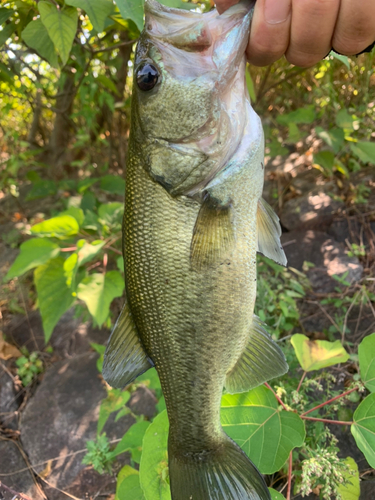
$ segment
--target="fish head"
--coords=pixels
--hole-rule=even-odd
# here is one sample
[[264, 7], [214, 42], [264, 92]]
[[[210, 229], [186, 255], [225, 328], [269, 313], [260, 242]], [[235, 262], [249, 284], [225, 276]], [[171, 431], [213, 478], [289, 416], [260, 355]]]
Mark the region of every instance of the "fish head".
[[245, 81], [245, 51], [247, 44], [252, 12], [251, 3], [238, 3], [220, 16], [216, 10], [204, 14], [166, 7], [153, 0], [145, 0], [145, 26], [137, 46], [134, 63], [132, 127], [146, 170], [173, 195], [196, 193], [215, 176], [235, 150], [241, 139], [245, 120], [243, 109], [248, 97]]

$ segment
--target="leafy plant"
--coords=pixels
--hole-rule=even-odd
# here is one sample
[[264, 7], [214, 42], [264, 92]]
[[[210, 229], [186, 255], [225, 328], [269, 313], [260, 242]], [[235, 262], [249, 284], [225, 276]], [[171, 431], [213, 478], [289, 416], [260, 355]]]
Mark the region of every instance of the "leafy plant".
[[17, 374], [21, 380], [23, 386], [25, 387], [31, 384], [31, 383], [37, 375], [43, 372], [44, 368], [42, 360], [39, 358], [39, 354], [36, 352], [29, 353], [24, 347], [22, 351], [24, 355], [16, 359], [15, 363], [17, 367]]

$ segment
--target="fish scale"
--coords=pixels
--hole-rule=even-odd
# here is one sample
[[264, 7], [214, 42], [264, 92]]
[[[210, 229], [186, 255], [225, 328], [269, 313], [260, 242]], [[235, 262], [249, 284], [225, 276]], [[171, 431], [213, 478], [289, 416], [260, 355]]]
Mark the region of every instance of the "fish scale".
[[[285, 265], [285, 256], [280, 246], [280, 228], [277, 216], [262, 199], [264, 139], [259, 118], [251, 108], [245, 84], [245, 51], [251, 15], [246, 4], [235, 5], [221, 17], [214, 11], [204, 15], [164, 7], [152, 0], [146, 2], [146, 28], [140, 38], [135, 56], [132, 105], [132, 118], [126, 174], [124, 226], [124, 258], [127, 301], [111, 335], [104, 359], [103, 376], [111, 386], [123, 387], [153, 365], [158, 371], [170, 423], [168, 443], [170, 483], [173, 500], [269, 500], [269, 493], [261, 476], [247, 456], [224, 432], [220, 423], [220, 403], [224, 385], [230, 392], [242, 392], [285, 372], [287, 368], [284, 356], [253, 314], [256, 295], [256, 252], [259, 251]], [[174, 66], [180, 56], [182, 66]]]

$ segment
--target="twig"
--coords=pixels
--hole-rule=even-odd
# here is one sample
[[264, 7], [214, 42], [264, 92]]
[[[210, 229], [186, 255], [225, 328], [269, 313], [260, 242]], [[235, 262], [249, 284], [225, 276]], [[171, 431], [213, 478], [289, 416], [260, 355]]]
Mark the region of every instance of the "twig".
[[306, 415], [324, 406], [333, 402], [334, 401], [346, 396], [351, 393], [358, 390], [357, 386], [335, 397], [330, 399], [323, 403], [305, 412], [301, 415], [300, 415], [303, 419], [305, 415]]
[[291, 494], [292, 476], [292, 451], [291, 451], [289, 456], [288, 475], [288, 481], [287, 496], [287, 500], [290, 500], [291, 498]]
[[273, 392], [274, 395], [277, 400], [281, 405], [284, 409], [284, 410], [288, 411], [287, 407], [285, 405], [278, 395], [276, 393], [272, 388], [266, 381], [264, 384], [264, 385]]
[[300, 389], [304, 379], [307, 374], [307, 373], [308, 372], [304, 371], [302, 376], [300, 380], [298, 385], [297, 390], [296, 392], [298, 393]]
[[17, 499], [15, 498], [19, 497], [25, 500], [32, 500], [32, 498], [22, 493], [19, 493], [7, 486], [0, 481], [0, 488], [5, 490], [15, 496], [12, 498]]
[[308, 417], [301, 415], [300, 417], [305, 420], [317, 421], [331, 424], [346, 425], [351, 425], [354, 423], [351, 421], [342, 421], [326, 419], [316, 418], [312, 417]]
[[137, 42], [138, 40], [139, 39], [135, 39], [133, 40], [127, 41], [113, 45], [112, 46], [98, 49], [92, 51], [92, 54], [96, 54], [104, 52], [109, 52], [114, 50], [123, 46], [131, 45]]
[[352, 299], [349, 307], [345, 315], [344, 322], [342, 330], [341, 340], [342, 346], [344, 343], [345, 338], [345, 334], [348, 318], [349, 314], [356, 302], [357, 298], [362, 291], [362, 288], [361, 290], [357, 292], [353, 299]]

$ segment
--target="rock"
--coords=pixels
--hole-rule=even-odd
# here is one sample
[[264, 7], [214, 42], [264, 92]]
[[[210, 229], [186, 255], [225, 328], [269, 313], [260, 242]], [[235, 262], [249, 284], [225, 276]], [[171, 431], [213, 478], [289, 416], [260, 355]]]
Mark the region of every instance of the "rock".
[[374, 241], [375, 229], [375, 222], [371, 221], [366, 224], [361, 223], [361, 221], [354, 217], [346, 219], [335, 219], [327, 231], [327, 233], [337, 241], [343, 243], [347, 241], [358, 245], [362, 243], [365, 245], [369, 245], [370, 241]]
[[[74, 317], [74, 308], [71, 308], [61, 317], [54, 330], [50, 342], [54, 350], [54, 353], [63, 358], [69, 357], [87, 352], [90, 348], [90, 343], [106, 344], [110, 333], [106, 328], [95, 328], [88, 322], [82, 323], [80, 319]], [[41, 318], [39, 311], [28, 311], [28, 317], [19, 315], [14, 316], [4, 329], [4, 333], [16, 346], [26, 346], [30, 352], [37, 350], [42, 351], [45, 346], [44, 336]]]
[[358, 500], [373, 500], [375, 497], [375, 480], [364, 480], [366, 481], [361, 481], [360, 486], [361, 490], [360, 499]]
[[334, 291], [338, 284], [332, 277], [333, 275], [342, 276], [346, 273], [348, 273], [345, 279], [350, 283], [359, 281], [363, 272], [363, 268], [356, 257], [350, 257], [346, 254], [344, 245], [333, 240], [330, 236], [322, 232], [309, 230], [307, 231], [293, 231], [283, 234], [281, 239], [288, 261], [288, 266], [293, 267], [299, 270], [303, 270], [303, 264], [305, 261], [313, 263], [314, 267], [309, 269], [306, 273], [314, 290], [319, 293], [328, 293]]
[[0, 422], [4, 428], [8, 429], [17, 430], [18, 428], [18, 413], [17, 411], [19, 406], [18, 395], [15, 389], [12, 377], [7, 372], [5, 369], [5, 365], [0, 360]]
[[6, 488], [2, 489], [1, 486], [1, 482], [7, 487], [12, 489], [19, 493], [24, 493], [34, 500], [41, 500], [44, 498], [41, 493], [33, 477], [32, 473], [28, 470], [28, 466], [23, 457], [18, 446], [14, 441], [8, 440], [0, 440], [0, 470], [1, 474], [0, 491], [0, 498], [11, 499], [20, 497], [9, 496]]
[[[49, 484], [67, 492], [80, 490], [79, 498], [85, 498], [91, 492], [93, 480], [88, 478], [96, 475], [95, 471], [88, 472], [90, 468], [82, 464], [82, 459], [85, 454], [86, 441], [95, 440], [100, 402], [107, 395], [96, 367], [97, 354], [86, 353], [67, 360], [60, 361], [47, 370], [42, 381], [35, 394], [26, 407], [20, 422], [21, 437], [24, 448], [38, 473], [46, 466], [36, 465], [52, 459], [52, 470], [48, 477]], [[104, 429], [109, 440], [121, 438], [134, 421], [132, 415], [123, 416], [115, 425], [114, 418], [110, 418]], [[48, 491], [48, 500], [66, 500], [66, 496], [54, 488]], [[112, 484], [109, 475], [102, 480]], [[84, 479], [86, 484], [80, 483]]]
[[317, 228], [322, 229], [328, 228], [332, 221], [334, 214], [345, 205], [341, 200], [334, 200], [325, 192], [318, 188], [305, 195], [291, 199], [284, 204], [280, 217], [283, 226], [290, 231], [302, 228], [307, 229]]

